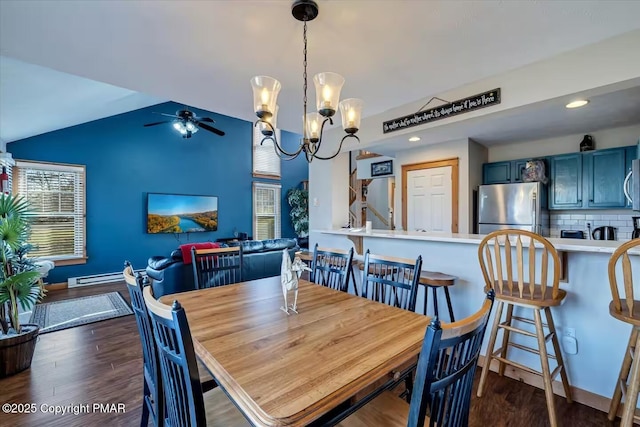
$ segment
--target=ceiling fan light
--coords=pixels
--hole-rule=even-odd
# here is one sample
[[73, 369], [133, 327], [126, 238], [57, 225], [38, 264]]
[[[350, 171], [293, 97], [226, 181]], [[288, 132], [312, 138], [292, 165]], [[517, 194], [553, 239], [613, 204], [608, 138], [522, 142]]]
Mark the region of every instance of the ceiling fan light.
[[279, 81], [269, 76], [256, 76], [251, 79], [251, 83], [253, 90], [254, 110], [258, 118], [262, 119], [266, 119], [270, 117], [274, 114], [278, 95], [281, 88], [281, 85]]
[[177, 121], [173, 123], [174, 130], [175, 128], [177, 131], [181, 131], [182, 127], [182, 124], [179, 122]]
[[189, 131], [194, 132], [196, 130], [196, 126], [191, 122], [190, 121], [186, 123], [186, 129]]
[[336, 73], [330, 72], [317, 73], [313, 78], [316, 90], [316, 100], [317, 110], [323, 117], [332, 117], [335, 113], [337, 109], [340, 97], [340, 93], [345, 81], [344, 77]]

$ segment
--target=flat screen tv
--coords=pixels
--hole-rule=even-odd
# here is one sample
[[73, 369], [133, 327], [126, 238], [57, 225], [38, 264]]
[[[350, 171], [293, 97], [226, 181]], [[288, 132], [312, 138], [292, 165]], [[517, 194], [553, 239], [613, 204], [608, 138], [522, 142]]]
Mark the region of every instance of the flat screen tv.
[[218, 198], [214, 196], [186, 195], [148, 193], [147, 200], [147, 233], [182, 233], [216, 231], [218, 227]]

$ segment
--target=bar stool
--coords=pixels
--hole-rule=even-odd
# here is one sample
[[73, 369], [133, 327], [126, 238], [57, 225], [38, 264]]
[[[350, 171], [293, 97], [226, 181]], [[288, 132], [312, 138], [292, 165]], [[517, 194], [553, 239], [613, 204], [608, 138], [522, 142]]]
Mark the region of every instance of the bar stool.
[[428, 292], [431, 288], [433, 296], [434, 313], [436, 317], [440, 318], [438, 310], [437, 294], [437, 290], [441, 288], [444, 289], [446, 301], [450, 318], [450, 322], [455, 322], [449, 291], [449, 287], [454, 285], [457, 277], [437, 272], [423, 270], [420, 275], [419, 282], [420, 285], [424, 286], [425, 294], [423, 308], [423, 314], [427, 315], [427, 308]]
[[[634, 300], [634, 284], [632, 276], [632, 269], [628, 251], [640, 245], [640, 239], [636, 238], [621, 245], [612, 255], [609, 261], [608, 268], [609, 279], [612, 295], [612, 300], [609, 306], [609, 313], [615, 318], [632, 326], [631, 332], [613, 397], [611, 401], [608, 417], [610, 421], [614, 421], [623, 396], [625, 397], [622, 414], [621, 427], [631, 427], [634, 421], [640, 422], [640, 417], [634, 415], [640, 388], [640, 300]], [[621, 258], [622, 280], [623, 287], [619, 293], [616, 272], [616, 266]]]
[[[295, 257], [299, 257], [310, 269], [312, 266], [313, 256], [313, 252], [307, 251], [298, 251], [296, 252], [295, 253]], [[313, 272], [304, 271], [301, 277], [306, 280], [314, 281], [313, 280]]]
[[[560, 374], [567, 401], [571, 403], [571, 392], [550, 308], [559, 306], [566, 295], [566, 291], [559, 289], [560, 263], [557, 251], [549, 241], [538, 235], [527, 231], [510, 229], [495, 231], [487, 235], [479, 245], [478, 254], [480, 265], [486, 285], [485, 290], [494, 289], [498, 305], [488, 345], [487, 352], [477, 392], [478, 398], [482, 395], [493, 358], [499, 362], [499, 375], [504, 375], [506, 363], [530, 373], [542, 376], [543, 380], [550, 423], [552, 427], [558, 426], [555, 409], [552, 382], [555, 375]], [[507, 358], [509, 347], [540, 355], [542, 373]], [[508, 340], [511, 332], [520, 334], [537, 339], [538, 349]], [[514, 305], [533, 310], [534, 320], [513, 315]], [[514, 326], [513, 321], [535, 325], [535, 333]], [[494, 351], [498, 329], [503, 329], [502, 346]], [[557, 367], [551, 372], [548, 358], [556, 359]], [[550, 339], [555, 354], [548, 354], [546, 344]], [[501, 322], [502, 311], [505, 303], [507, 307], [506, 321]], [[536, 283], [536, 268], [539, 258], [540, 278]], [[542, 323], [541, 311], [545, 313], [547, 324]], [[541, 248], [540, 257], [536, 256], [537, 248]], [[548, 328], [549, 332], [546, 336], [543, 327]], [[511, 252], [515, 251], [515, 262]], [[525, 259], [524, 248], [528, 251]], [[524, 265], [528, 258], [528, 266]]]

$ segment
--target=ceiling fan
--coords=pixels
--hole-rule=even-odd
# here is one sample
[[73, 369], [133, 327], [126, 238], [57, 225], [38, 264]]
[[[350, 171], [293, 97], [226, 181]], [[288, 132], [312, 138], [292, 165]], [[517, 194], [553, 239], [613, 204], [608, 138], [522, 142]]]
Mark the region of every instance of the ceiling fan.
[[183, 138], [189, 138], [201, 128], [214, 133], [220, 136], [224, 136], [226, 133], [206, 123], [216, 123], [213, 119], [207, 117], [199, 118], [194, 112], [187, 110], [178, 110], [175, 115], [163, 113], [155, 113], [165, 116], [174, 118], [171, 120], [167, 120], [145, 124], [144, 127], [154, 126], [166, 123], [172, 122], [174, 129], [180, 132]]

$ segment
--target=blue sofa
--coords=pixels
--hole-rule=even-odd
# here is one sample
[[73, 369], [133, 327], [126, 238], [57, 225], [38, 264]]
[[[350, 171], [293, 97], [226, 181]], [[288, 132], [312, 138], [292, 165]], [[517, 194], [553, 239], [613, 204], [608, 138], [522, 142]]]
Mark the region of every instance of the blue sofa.
[[[299, 247], [295, 239], [275, 239], [259, 241], [251, 240], [237, 242], [230, 242], [227, 246], [236, 246], [241, 245], [243, 249], [243, 260], [242, 279], [246, 281], [280, 275], [282, 259], [282, 250], [286, 249], [292, 259]], [[195, 289], [192, 264], [184, 264], [181, 249], [176, 249], [168, 256], [154, 256], [149, 258], [146, 270], [147, 274], [152, 279], [152, 284], [155, 297], [158, 298], [163, 295], [187, 291]]]

